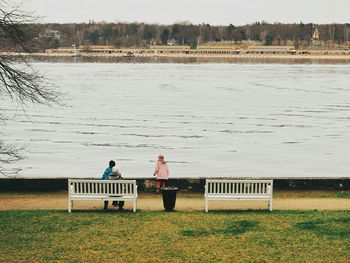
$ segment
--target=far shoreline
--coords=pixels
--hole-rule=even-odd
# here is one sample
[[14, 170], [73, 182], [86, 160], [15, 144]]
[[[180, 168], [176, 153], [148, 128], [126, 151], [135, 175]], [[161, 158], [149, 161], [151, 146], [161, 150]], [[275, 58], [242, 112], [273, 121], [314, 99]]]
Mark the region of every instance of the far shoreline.
[[247, 64], [350, 64], [350, 55], [248, 55], [244, 54], [238, 55], [204, 55], [182, 54], [176, 54], [172, 55], [168, 54], [151, 55], [147, 54], [139, 54], [132, 56], [128, 56], [116, 54], [82, 54], [78, 56], [72, 56], [72, 54], [63, 53], [61, 54], [35, 53], [29, 54], [17, 54], [8, 52], [3, 55], [14, 57], [24, 56], [35, 62], [70, 63], [180, 63], [178, 64], [195, 63], [203, 64], [218, 63]]

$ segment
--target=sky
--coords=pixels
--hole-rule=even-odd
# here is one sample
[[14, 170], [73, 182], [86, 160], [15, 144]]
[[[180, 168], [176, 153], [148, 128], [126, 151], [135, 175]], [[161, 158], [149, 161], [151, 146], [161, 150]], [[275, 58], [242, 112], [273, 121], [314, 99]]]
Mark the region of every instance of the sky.
[[61, 23], [72, 22], [90, 22], [88, 20], [112, 22], [141, 22], [167, 24], [173, 24], [174, 22], [187, 21], [197, 24], [202, 23], [208, 23], [214, 25], [227, 25], [231, 23], [235, 25], [241, 25], [258, 21], [277, 22], [285, 23], [294, 22], [298, 23], [301, 21], [307, 23], [350, 23], [350, 0], [200, 0], [202, 1], [194, 0], [23, 0], [25, 8], [35, 11], [38, 16], [42, 17], [41, 22], [57, 22]]

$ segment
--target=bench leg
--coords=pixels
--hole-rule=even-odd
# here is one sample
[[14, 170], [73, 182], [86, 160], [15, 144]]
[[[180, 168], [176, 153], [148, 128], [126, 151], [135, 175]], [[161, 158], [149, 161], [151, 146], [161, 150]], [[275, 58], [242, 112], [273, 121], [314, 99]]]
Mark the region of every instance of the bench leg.
[[137, 212], [136, 211], [137, 202], [135, 198], [133, 201], [133, 212]]
[[208, 200], [209, 199], [205, 198], [205, 212], [208, 212]]
[[68, 203], [68, 212], [71, 213], [71, 211], [73, 204], [73, 200], [72, 202], [69, 198]]
[[270, 199], [269, 204], [269, 211], [272, 211], [272, 199]]

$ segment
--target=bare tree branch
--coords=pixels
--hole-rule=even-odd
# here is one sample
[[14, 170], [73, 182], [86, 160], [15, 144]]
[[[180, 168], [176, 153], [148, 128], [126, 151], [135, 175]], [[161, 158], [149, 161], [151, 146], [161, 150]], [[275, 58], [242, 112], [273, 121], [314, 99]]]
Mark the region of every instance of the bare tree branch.
[[0, 163], [5, 164], [9, 164], [17, 161], [23, 159], [23, 155], [22, 157], [21, 152], [22, 151], [26, 148], [15, 146], [17, 145], [6, 144], [2, 141], [0, 141], [0, 150], [1, 148], [0, 157]]
[[13, 170], [12, 172], [4, 172], [6, 171], [5, 166], [16, 162], [23, 159], [24, 157], [22, 154], [25, 149], [24, 145], [20, 147], [16, 145], [10, 144], [5, 144], [5, 142], [4, 141], [0, 141], [0, 174], [7, 177], [10, 177], [10, 175], [16, 175], [19, 170], [20, 172], [20, 169]]
[[[29, 63], [33, 50], [39, 45], [36, 40], [38, 37], [34, 24], [37, 18], [34, 14], [21, 9], [21, 5], [14, 6], [5, 0], [0, 0], [0, 100], [19, 101], [23, 108], [27, 103], [43, 104], [47, 105], [60, 104], [59, 99], [61, 95], [54, 86]], [[23, 158], [22, 152], [25, 148], [5, 143], [5, 140], [0, 138], [0, 173], [5, 174], [5, 170], [4, 166], [18, 161]], [[0, 112], [0, 125], [4, 126], [8, 118], [4, 113]], [[10, 56], [6, 53], [10, 50], [16, 56]], [[4, 135], [0, 134], [1, 138]]]

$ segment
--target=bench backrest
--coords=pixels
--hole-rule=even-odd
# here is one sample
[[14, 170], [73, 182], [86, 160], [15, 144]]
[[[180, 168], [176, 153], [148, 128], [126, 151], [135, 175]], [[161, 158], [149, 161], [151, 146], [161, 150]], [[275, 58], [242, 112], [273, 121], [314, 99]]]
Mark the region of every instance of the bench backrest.
[[206, 194], [211, 195], [241, 195], [239, 196], [246, 195], [260, 195], [258, 196], [264, 195], [269, 196], [272, 194], [273, 184], [273, 180], [223, 180], [208, 179], [206, 182]]
[[73, 179], [69, 179], [68, 182], [69, 184], [68, 189], [70, 195], [100, 195], [133, 195], [133, 196], [137, 195], [136, 184], [136, 180], [89, 180]]

